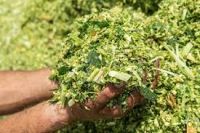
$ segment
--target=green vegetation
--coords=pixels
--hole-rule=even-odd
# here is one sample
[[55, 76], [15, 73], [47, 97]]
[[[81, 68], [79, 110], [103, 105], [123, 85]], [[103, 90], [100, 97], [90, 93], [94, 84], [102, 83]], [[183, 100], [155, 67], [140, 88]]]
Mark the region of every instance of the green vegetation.
[[61, 43], [68, 33], [72, 31], [71, 24], [75, 18], [93, 12], [99, 12], [106, 8], [110, 8], [116, 5], [122, 5], [126, 6], [128, 4], [135, 7], [134, 9], [141, 8], [145, 13], [149, 14], [158, 8], [153, 9], [151, 5], [155, 5], [160, 1], [158, 0], [145, 4], [147, 0], [138, 1], [130, 0], [126, 0], [122, 2], [121, 0], [95, 0], [91, 2], [90, 0], [69, 0], [65, 1], [61, 0], [15, 0], [15, 3], [11, 0], [0, 0], [0, 48], [0, 68], [8, 70], [25, 69], [30, 69], [41, 68], [47, 66], [53, 66], [56, 62], [57, 55], [62, 48]]
[[147, 99], [146, 103], [140, 107], [136, 108], [127, 116], [121, 119], [96, 122], [86, 122], [73, 125], [63, 130], [63, 132], [134, 132], [138, 133], [143, 132], [169, 133], [176, 132], [181, 133], [186, 131], [186, 127], [191, 124], [193, 128], [200, 132], [199, 118], [200, 114], [200, 42], [200, 1], [196, 0], [165, 0], [161, 1], [137, 0], [127, 0], [123, 1], [117, 0], [97, 0], [93, 1], [85, 0], [70, 0], [66, 1], [58, 0], [38, 0], [30, 1], [16, 0], [15, 4], [10, 4], [10, 0], [1, 0], [0, 5], [0, 69], [14, 70], [19, 69], [33, 69], [51, 66], [54, 68], [52, 78], [60, 83], [60, 87], [55, 93], [54, 97], [51, 101], [66, 105], [72, 101], [84, 101], [86, 98], [95, 96], [107, 82], [121, 83], [122, 81], [127, 83], [127, 88], [123, 96], [118, 99], [113, 100], [110, 105], [121, 102], [124, 107], [124, 100], [131, 90], [137, 87]]
[[[127, 82], [127, 88], [124, 97], [135, 87], [140, 88], [147, 99], [155, 99], [155, 92], [157, 96], [156, 101], [149, 102], [143, 107], [137, 113], [126, 118], [127, 124], [122, 120], [115, 121], [110, 125], [106, 122], [92, 124], [94, 127], [91, 131], [97, 130], [99, 132], [107, 131], [120, 132], [124, 131], [149, 132], [162, 132], [166, 131], [173, 132], [181, 132], [185, 131], [185, 123], [186, 119], [194, 120], [200, 115], [198, 109], [193, 106], [199, 107], [199, 101], [199, 67], [200, 63], [199, 54], [199, 31], [200, 27], [198, 14], [200, 3], [196, 2], [195, 4], [191, 1], [178, 1], [176, 2], [170, 1], [161, 3], [161, 9], [153, 15], [148, 17], [132, 10], [128, 9], [114, 8], [108, 11], [103, 12], [99, 14], [93, 14], [76, 20], [73, 24], [74, 25], [73, 32], [67, 36], [64, 50], [54, 72], [53, 79], [58, 81], [60, 84], [59, 90], [55, 92], [54, 101], [65, 105], [70, 104], [71, 106], [72, 101], [81, 102], [90, 97], [94, 97], [106, 83], [111, 82], [118, 83], [122, 81]], [[153, 94], [149, 88], [153, 88], [152, 82], [159, 70], [160, 74], [158, 84]], [[145, 83], [141, 82], [145, 71], [148, 75]], [[124, 99], [120, 97], [118, 103], [123, 103]], [[160, 61], [160, 67], [154, 63]], [[143, 120], [136, 123], [138, 117]], [[190, 111], [186, 110], [189, 108], [193, 109]], [[120, 129], [116, 128], [120, 125]]]

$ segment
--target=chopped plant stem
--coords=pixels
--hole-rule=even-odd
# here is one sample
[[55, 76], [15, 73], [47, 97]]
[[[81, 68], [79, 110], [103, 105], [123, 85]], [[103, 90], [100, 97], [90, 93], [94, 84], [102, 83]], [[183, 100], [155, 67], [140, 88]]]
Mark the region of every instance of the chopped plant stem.
[[110, 71], [109, 74], [109, 76], [113, 77], [126, 82], [131, 78], [131, 75], [125, 73], [114, 71]]
[[169, 51], [170, 55], [174, 58], [176, 62], [179, 67], [184, 73], [185, 74], [191, 79], [194, 79], [194, 76], [192, 72], [186, 65], [179, 57], [178, 55], [174, 54], [175, 53], [171, 50], [165, 45], [165, 48]]
[[162, 69], [157, 68], [153, 68], [154, 70], [158, 70], [159, 71], [173, 76], [177, 76], [178, 74], [172, 72]]

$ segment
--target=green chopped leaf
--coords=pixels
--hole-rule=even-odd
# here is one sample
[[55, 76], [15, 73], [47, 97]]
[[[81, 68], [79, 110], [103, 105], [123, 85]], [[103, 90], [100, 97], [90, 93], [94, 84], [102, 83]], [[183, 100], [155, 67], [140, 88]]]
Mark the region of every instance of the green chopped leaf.
[[157, 95], [149, 88], [145, 87], [141, 87], [140, 90], [141, 94], [147, 99], [153, 101], [155, 101], [157, 97]]

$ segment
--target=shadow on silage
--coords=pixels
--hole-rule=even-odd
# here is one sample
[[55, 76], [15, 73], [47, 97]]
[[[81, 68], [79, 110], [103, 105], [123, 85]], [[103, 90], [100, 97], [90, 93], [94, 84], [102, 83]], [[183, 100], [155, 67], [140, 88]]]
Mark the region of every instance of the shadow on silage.
[[163, 0], [136, 0], [136, 1], [133, 5], [134, 9], [136, 9], [140, 8], [142, 12], [146, 14], [147, 15], [151, 15], [155, 12], [159, 10], [159, 3]]
[[[73, 7], [76, 11], [77, 12], [82, 16], [88, 14], [90, 14], [92, 12], [91, 9], [95, 2], [97, 10], [100, 11], [102, 11], [104, 9], [109, 9], [115, 6], [119, 5], [123, 5], [125, 7], [133, 7], [133, 10], [137, 10], [139, 9], [144, 13], [149, 16], [150, 15], [151, 15], [155, 12], [159, 10], [159, 5], [162, 0], [123, 0], [123, 3], [122, 0], [97, 0], [92, 2], [89, 0], [83, 1], [81, 2], [77, 0], [73, 0], [75, 1], [72, 1], [73, 5]], [[87, 8], [85, 8], [82, 6], [80, 6], [80, 3], [87, 5]]]

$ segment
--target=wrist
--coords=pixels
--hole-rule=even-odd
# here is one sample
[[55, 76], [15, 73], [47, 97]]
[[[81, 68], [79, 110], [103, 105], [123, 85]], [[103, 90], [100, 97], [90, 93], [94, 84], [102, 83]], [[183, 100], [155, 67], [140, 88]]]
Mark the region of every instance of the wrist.
[[44, 80], [43, 80], [46, 85], [47, 90], [51, 90], [49, 91], [54, 90], [58, 87], [58, 86], [57, 82], [52, 80], [50, 80], [51, 73], [51, 69], [47, 68], [46, 69], [42, 69], [38, 71], [39, 75], [41, 75], [41, 78], [42, 76]]
[[58, 87], [57, 83], [49, 79], [49, 78], [51, 75], [51, 70], [48, 68], [44, 68], [46, 69], [36, 70], [38, 71], [33, 71], [33, 76], [31, 77], [33, 77], [32, 81], [33, 81], [37, 84], [33, 86], [35, 87], [32, 87], [32, 91], [30, 88], [31, 91], [28, 91], [32, 93], [29, 93], [29, 96], [33, 98], [33, 100], [36, 99], [40, 101], [46, 100], [52, 97], [53, 95], [53, 90], [54, 90]]
[[[70, 124], [75, 121], [74, 120], [72, 114], [69, 108], [64, 108], [61, 106], [57, 104], [52, 104], [48, 102], [44, 102], [40, 104], [39, 104], [28, 111], [27, 110], [27, 115], [29, 115], [28, 126], [31, 131], [36, 132], [53, 132], [58, 130]], [[35, 123], [32, 122], [34, 121]]]
[[51, 107], [52, 105], [51, 109], [54, 114], [55, 117], [52, 119], [53, 123], [55, 123], [56, 125], [65, 126], [63, 125], [68, 125], [76, 121], [75, 116], [74, 116], [72, 111], [70, 107], [64, 107], [60, 105], [56, 104], [50, 104]]

